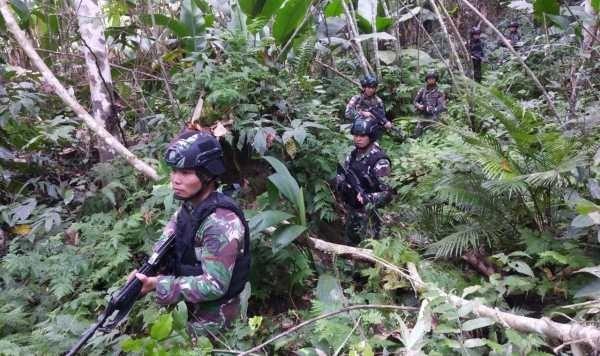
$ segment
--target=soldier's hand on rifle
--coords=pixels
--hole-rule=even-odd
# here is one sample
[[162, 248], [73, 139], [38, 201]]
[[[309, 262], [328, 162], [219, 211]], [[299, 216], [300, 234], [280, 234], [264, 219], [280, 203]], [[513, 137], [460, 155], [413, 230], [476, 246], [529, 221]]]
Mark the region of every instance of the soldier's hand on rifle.
[[142, 282], [142, 287], [141, 294], [144, 295], [151, 291], [155, 289], [157, 282], [157, 277], [150, 277], [140, 273], [136, 273], [135, 276], [137, 278]]
[[129, 282], [135, 278], [135, 274], [136, 275], [138, 271], [139, 270], [135, 269], [128, 275], [127, 280], [127, 282]]
[[418, 110], [422, 110], [424, 109], [424, 105], [422, 104], [416, 103], [415, 105]]
[[393, 125], [391, 121], [389, 121], [385, 123], [384, 127], [389, 130], [390, 129], [394, 126]]
[[362, 111], [358, 112], [363, 116], [365, 117], [369, 117], [374, 118], [374, 116], [371, 112], [367, 111]]

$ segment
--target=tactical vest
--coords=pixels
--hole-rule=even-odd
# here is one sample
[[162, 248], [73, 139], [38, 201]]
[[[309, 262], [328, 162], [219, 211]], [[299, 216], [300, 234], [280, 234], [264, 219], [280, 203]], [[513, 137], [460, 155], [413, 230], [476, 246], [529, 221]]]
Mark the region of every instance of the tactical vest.
[[232, 199], [222, 193], [214, 192], [190, 212], [186, 208], [181, 208], [177, 217], [176, 228], [176, 236], [173, 257], [172, 271], [177, 276], [194, 276], [201, 275], [203, 271], [201, 263], [197, 259], [195, 253], [195, 240], [197, 232], [200, 226], [205, 219], [219, 208], [229, 210], [236, 214], [241, 221], [245, 230], [243, 239], [243, 250], [239, 252], [236, 258], [231, 281], [229, 287], [224, 296], [223, 296], [216, 301], [224, 302], [238, 295], [244, 288], [249, 277], [251, 257], [250, 256], [250, 229], [242, 211]]
[[360, 181], [361, 185], [366, 192], [367, 193], [372, 193], [380, 191], [377, 179], [372, 172], [375, 165], [379, 160], [384, 159], [389, 160], [388, 156], [383, 151], [379, 150], [368, 153], [368, 157], [366, 159], [356, 160], [357, 150], [355, 149], [351, 154], [349, 164], [349, 168], [356, 174]]
[[439, 108], [439, 99], [444, 96], [441, 91], [440, 92], [437, 87], [431, 90], [427, 90], [427, 88], [422, 88], [421, 90], [422, 92], [420, 98], [419, 103], [427, 107], [431, 108], [432, 112], [426, 112], [425, 114], [430, 116], [438, 114], [441, 108]]
[[484, 56], [483, 43], [481, 39], [477, 39], [479, 40], [471, 40], [469, 44], [470, 48], [470, 52], [471, 56], [476, 58], [477, 60], [481, 60]]

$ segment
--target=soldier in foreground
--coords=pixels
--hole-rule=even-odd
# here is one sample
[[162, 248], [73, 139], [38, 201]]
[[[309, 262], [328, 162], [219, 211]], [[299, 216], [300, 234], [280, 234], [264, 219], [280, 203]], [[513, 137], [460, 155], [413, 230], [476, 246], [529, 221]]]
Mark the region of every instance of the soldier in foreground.
[[133, 271], [129, 278], [138, 278], [143, 284], [142, 295], [155, 290], [156, 301], [160, 304], [167, 305], [175, 304], [182, 300], [187, 303], [189, 314], [189, 330], [194, 335], [205, 333], [207, 329], [227, 327], [240, 313], [239, 295], [248, 280], [250, 265], [249, 229], [242, 211], [234, 201], [225, 195], [216, 191], [219, 176], [225, 172], [221, 146], [214, 137], [206, 133], [186, 132], [170, 145], [165, 156], [166, 163], [172, 168], [171, 183], [175, 198], [182, 201], [182, 205], [167, 224], [161, 237], [155, 247], [167, 236], [175, 231], [175, 241], [168, 265], [162, 275], [151, 277]]
[[437, 85], [438, 77], [437, 73], [431, 72], [425, 76], [426, 83], [425, 87], [421, 88], [415, 98], [413, 103], [417, 111], [420, 112], [427, 121], [425, 122], [418, 122], [413, 137], [416, 138], [420, 137], [424, 131], [428, 129], [433, 123], [429, 121], [436, 121], [439, 114], [445, 110], [445, 98], [444, 93], [439, 90]]
[[376, 210], [389, 202], [392, 197], [392, 190], [385, 180], [390, 176], [391, 166], [390, 160], [376, 142], [378, 126], [376, 122], [360, 118], [355, 120], [351, 127], [355, 148], [347, 157], [343, 166], [338, 167], [338, 173], [335, 179], [336, 191], [341, 195], [347, 209], [345, 233], [346, 242], [350, 245], [357, 245], [362, 240], [368, 238], [378, 238], [381, 226], [381, 220]]
[[386, 118], [383, 101], [376, 94], [378, 84], [378, 80], [373, 76], [369, 75], [361, 79], [362, 93], [352, 97], [346, 106], [345, 117], [352, 122], [360, 118], [368, 119], [376, 121], [377, 124], [386, 129], [391, 129], [394, 124]]
[[473, 27], [470, 32], [470, 39], [468, 45], [469, 51], [471, 56], [473, 67], [473, 78], [477, 83], [481, 82], [482, 78], [482, 62], [484, 58], [484, 44], [481, 38], [481, 31], [479, 27]]

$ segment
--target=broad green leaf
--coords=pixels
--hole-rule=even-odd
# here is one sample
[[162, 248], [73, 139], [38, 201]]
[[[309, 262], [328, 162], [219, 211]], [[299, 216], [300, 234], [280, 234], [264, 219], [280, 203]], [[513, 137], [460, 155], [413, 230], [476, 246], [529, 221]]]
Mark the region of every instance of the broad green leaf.
[[143, 341], [140, 339], [133, 339], [130, 337], [126, 338], [121, 344], [122, 351], [127, 352], [140, 352], [142, 351]]
[[251, 231], [251, 235], [256, 234], [264, 230], [269, 227], [276, 225], [287, 219], [293, 218], [293, 215], [286, 212], [275, 210], [267, 210], [260, 213], [252, 217], [249, 221], [249, 226]]
[[173, 318], [170, 313], [166, 314], [160, 316], [154, 323], [151, 328], [150, 333], [152, 338], [159, 341], [165, 339], [171, 334], [173, 325]]
[[294, 31], [300, 24], [305, 16], [308, 16], [307, 12], [312, 0], [287, 0], [275, 16], [275, 19], [272, 30], [273, 36], [278, 44], [283, 44], [287, 41]]
[[273, 239], [272, 247], [273, 253], [276, 253], [291, 243], [304, 232], [307, 228], [306, 226], [296, 225], [285, 225], [279, 227], [274, 233], [272, 237]]
[[294, 351], [295, 354], [299, 356], [326, 356], [329, 354], [324, 351], [318, 348], [304, 348]]
[[300, 189], [296, 180], [292, 177], [287, 168], [283, 163], [274, 157], [266, 156], [262, 158], [264, 158], [274, 169], [277, 172], [268, 178], [286, 198], [293, 204], [297, 204], [299, 192]]
[[467, 348], [472, 348], [485, 346], [487, 344], [487, 340], [486, 339], [478, 338], [472, 338], [464, 341], [464, 346]]
[[461, 329], [465, 331], [469, 331], [486, 327], [491, 325], [495, 323], [492, 319], [484, 317], [483, 317], [475, 319], [469, 320], [463, 323]]
[[600, 212], [600, 206], [593, 203], [593, 202], [583, 199], [578, 199], [577, 202], [576, 207], [576, 211], [580, 214], [588, 214], [592, 212]]
[[565, 31], [569, 28], [571, 22], [567, 16], [551, 15], [546, 15], [547, 19], [549, 19], [551, 22], [562, 30]]
[[263, 17], [264, 18], [269, 19], [280, 9], [282, 4], [283, 4], [284, 0], [268, 0], [264, 5], [261, 11], [260, 12], [259, 17]]
[[457, 313], [459, 317], [463, 318], [465, 317], [472, 312], [474, 305], [475, 307], [475, 302], [473, 301], [469, 301], [471, 302], [466, 303], [459, 308]]
[[177, 304], [177, 305], [176, 309], [172, 312], [173, 316], [173, 328], [176, 330], [185, 330], [187, 326], [188, 316], [188, 311], [186, 303], [182, 301]]
[[33, 198], [28, 198], [30, 199], [25, 200], [24, 204], [21, 205], [14, 209], [13, 218], [11, 224], [12, 225], [17, 222], [26, 220], [30, 216], [34, 209], [37, 205], [37, 201]]
[[507, 265], [517, 272], [535, 278], [534, 272], [526, 262], [518, 260], [514, 261], [510, 261]]
[[156, 25], [165, 27], [171, 30], [177, 37], [182, 38], [190, 36], [191, 34], [185, 24], [171, 17], [165, 15], [159, 14], [151, 14], [147, 15], [141, 15], [140, 20], [145, 24], [151, 26]]
[[463, 290], [462, 297], [463, 298], [467, 297], [467, 296], [476, 292], [480, 290], [482, 286], [478, 285], [473, 285], [475, 286], [471, 286], [467, 287]]
[[560, 11], [560, 6], [557, 0], [535, 0], [534, 5], [533, 3], [534, 15], [535, 19], [543, 24], [544, 18], [544, 14], [549, 15], [559, 15]]
[[394, 22], [392, 18], [390, 17], [377, 17], [376, 20], [376, 29], [379, 33], [380, 32], [387, 30], [393, 23]]
[[600, 13], [600, 0], [590, 0], [591, 2], [592, 8], [598, 13]]
[[256, 17], [261, 12], [263, 7], [267, 1], [268, 0], [238, 0], [241, 11], [250, 17]]
[[276, 173], [269, 176], [268, 178], [285, 198], [289, 200], [294, 206], [297, 202], [297, 198], [300, 187], [299, 189], [296, 181], [292, 177], [285, 175], [281, 173]]
[[325, 8], [325, 16], [330, 17], [334, 17], [339, 16], [343, 14], [343, 9], [342, 0], [334, 0], [329, 2]]

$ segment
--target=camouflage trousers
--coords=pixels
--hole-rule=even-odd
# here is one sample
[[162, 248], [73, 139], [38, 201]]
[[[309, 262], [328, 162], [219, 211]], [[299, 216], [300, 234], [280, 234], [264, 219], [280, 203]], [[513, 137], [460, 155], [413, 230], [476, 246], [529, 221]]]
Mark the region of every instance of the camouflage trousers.
[[381, 221], [375, 210], [367, 211], [348, 208], [348, 216], [346, 217], [345, 232], [345, 238], [347, 245], [356, 246], [363, 240], [371, 238], [378, 239], [381, 228]]
[[237, 296], [223, 303], [208, 302], [195, 304], [187, 303], [188, 309], [188, 332], [192, 337], [207, 336], [209, 337], [222, 329], [230, 327], [233, 322], [240, 316], [240, 298]]

